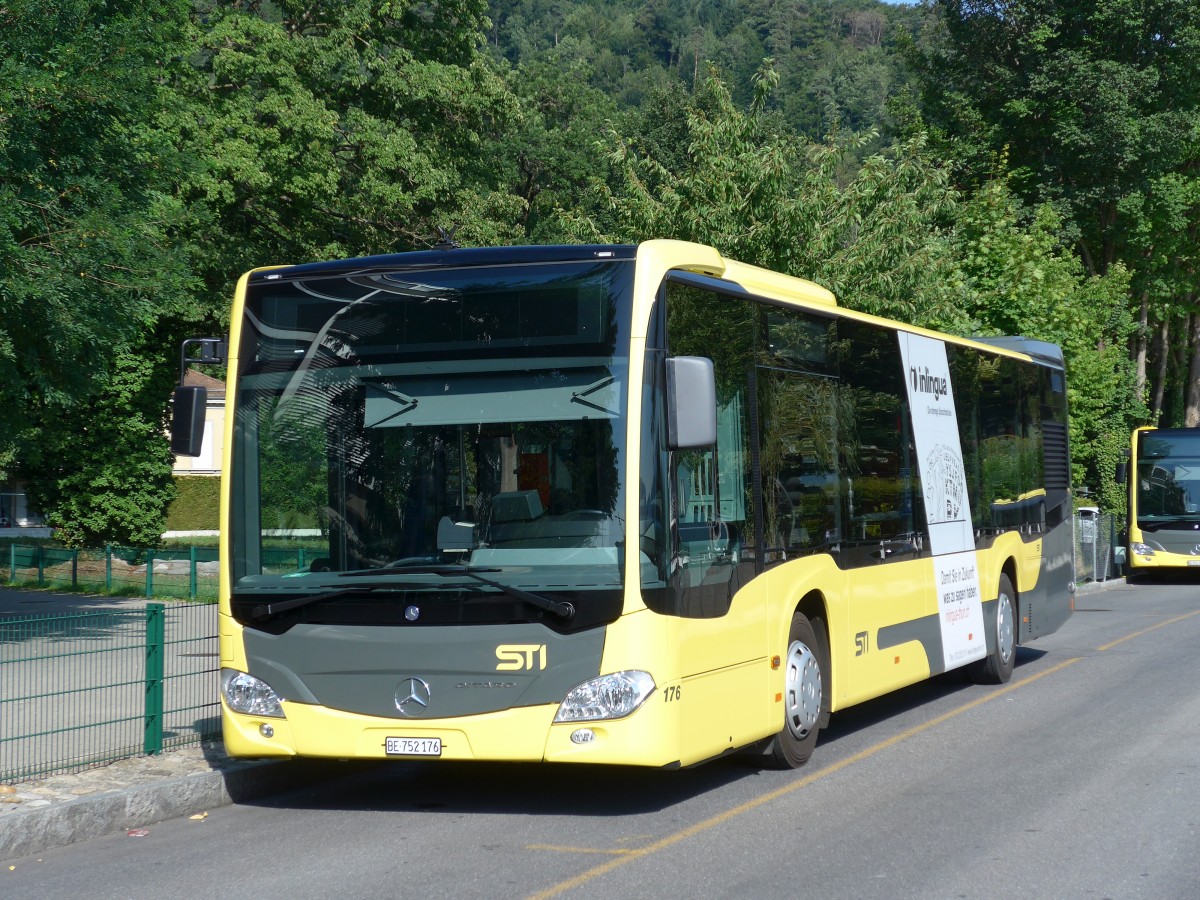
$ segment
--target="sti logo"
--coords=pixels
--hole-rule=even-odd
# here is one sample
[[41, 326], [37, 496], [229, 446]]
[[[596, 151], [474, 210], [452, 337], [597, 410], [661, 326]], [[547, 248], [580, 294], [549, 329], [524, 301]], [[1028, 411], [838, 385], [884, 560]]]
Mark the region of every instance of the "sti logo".
[[499, 645], [496, 649], [496, 656], [499, 661], [496, 667], [496, 671], [517, 671], [538, 669], [543, 671], [546, 667], [546, 645], [524, 644], [511, 644], [509, 645]]

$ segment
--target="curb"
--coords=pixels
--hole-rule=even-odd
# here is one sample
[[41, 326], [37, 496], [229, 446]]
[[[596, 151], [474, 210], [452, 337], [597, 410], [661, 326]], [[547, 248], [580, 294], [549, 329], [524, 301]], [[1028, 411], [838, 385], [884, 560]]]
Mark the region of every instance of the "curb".
[[318, 761], [286, 760], [240, 763], [225, 769], [189, 775], [150, 785], [143, 785], [32, 809], [18, 810], [0, 817], [0, 859], [14, 859], [65, 846], [77, 842], [237, 803], [245, 802], [330, 780], [330, 767]]
[[1100, 592], [1117, 587], [1124, 587], [1127, 582], [1125, 577], [1121, 576], [1107, 579], [1101, 582], [1085, 582], [1081, 584], [1077, 584], [1075, 592], [1076, 596]]

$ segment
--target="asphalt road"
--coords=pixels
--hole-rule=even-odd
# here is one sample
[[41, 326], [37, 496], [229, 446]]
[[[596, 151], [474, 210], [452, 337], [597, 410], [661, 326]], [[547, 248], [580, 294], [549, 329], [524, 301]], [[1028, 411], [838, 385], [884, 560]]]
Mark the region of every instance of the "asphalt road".
[[269, 800], [217, 809], [202, 819], [179, 819], [150, 826], [146, 835], [101, 838], [0, 865], [0, 897], [190, 898], [213, 893], [246, 897], [515, 897], [992, 898], [998, 896], [1070, 898], [1188, 898], [1200, 895], [1200, 662], [1200, 581], [1122, 587], [1083, 595], [1064, 630], [1020, 651], [1016, 673], [1007, 687], [984, 687], [946, 680], [924, 684], [837, 715], [808, 767], [794, 772], [762, 772], [728, 759], [682, 773], [487, 765], [405, 764], [371, 771]]

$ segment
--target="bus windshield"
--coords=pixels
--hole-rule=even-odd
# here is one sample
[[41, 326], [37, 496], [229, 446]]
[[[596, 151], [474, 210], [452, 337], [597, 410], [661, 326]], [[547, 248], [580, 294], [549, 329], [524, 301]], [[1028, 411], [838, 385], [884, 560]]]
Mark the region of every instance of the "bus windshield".
[[[332, 599], [371, 591], [376, 602], [383, 584], [403, 585], [405, 591], [471, 599], [492, 588], [575, 592], [620, 589], [619, 547], [624, 538], [623, 483], [631, 263], [577, 261], [503, 266], [380, 271], [312, 277], [260, 274], [248, 287], [239, 353], [230, 514], [233, 594], [322, 595]], [[294, 549], [285, 556], [272, 548], [297, 540], [306, 548], [305, 565], [297, 573]], [[485, 579], [454, 576], [456, 569], [488, 573]]]
[[1147, 431], [1140, 435], [1137, 459], [1137, 516], [1139, 527], [1153, 529], [1174, 525], [1191, 525], [1200, 521], [1200, 431], [1187, 432]]

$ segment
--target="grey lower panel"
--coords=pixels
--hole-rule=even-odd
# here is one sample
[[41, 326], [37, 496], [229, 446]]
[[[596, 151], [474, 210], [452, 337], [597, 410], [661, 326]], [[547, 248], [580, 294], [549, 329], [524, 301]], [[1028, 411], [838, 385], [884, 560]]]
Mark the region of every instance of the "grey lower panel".
[[[435, 718], [479, 714], [515, 707], [560, 702], [571, 687], [598, 675], [606, 630], [602, 627], [573, 635], [559, 635], [535, 624], [427, 627], [300, 625], [279, 636], [248, 629], [243, 632], [249, 673], [267, 682], [284, 698], [367, 715], [397, 718]], [[404, 704], [407, 715], [401, 713], [397, 704], [417, 688], [422, 702]]]
[[944, 670], [944, 658], [942, 637], [940, 625], [940, 615], [931, 615], [879, 629], [876, 642], [879, 651], [913, 641], [917, 641], [922, 645], [928, 658], [931, 674], [936, 674]]
[[[1036, 637], [1055, 632], [1071, 615], [1071, 592], [1069, 586], [1074, 574], [1073, 539], [1069, 525], [1049, 532], [1043, 537], [1043, 558], [1040, 576], [1036, 585], [1019, 597], [1020, 614], [1018, 641], [1023, 643]], [[944, 657], [939, 615], [932, 615], [880, 629], [876, 637], [877, 647], [882, 650], [916, 640], [922, 645], [928, 658], [931, 674], [944, 672]], [[987, 650], [989, 654], [996, 650], [995, 618], [997, 601], [995, 596], [982, 603]]]
[[1071, 589], [1074, 578], [1074, 540], [1070, 523], [1068, 522], [1045, 534], [1043, 539], [1041, 571], [1036, 585], [1019, 597], [1020, 610], [1018, 639], [1020, 643], [1057, 631], [1071, 616], [1073, 595]]

